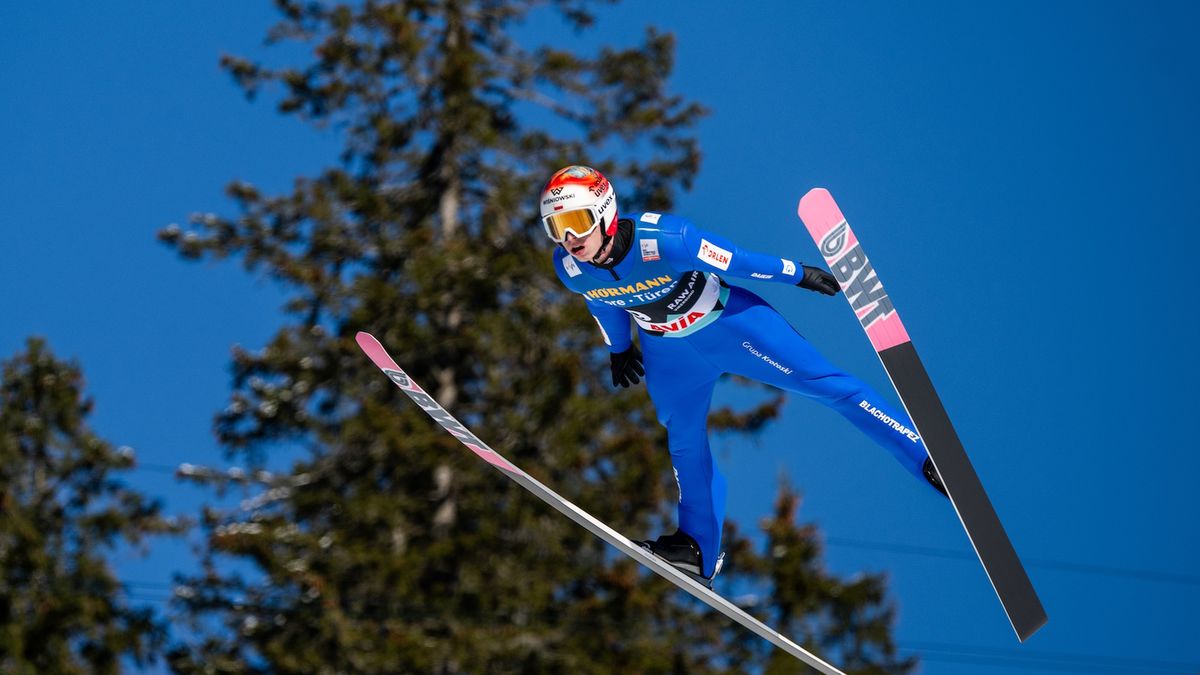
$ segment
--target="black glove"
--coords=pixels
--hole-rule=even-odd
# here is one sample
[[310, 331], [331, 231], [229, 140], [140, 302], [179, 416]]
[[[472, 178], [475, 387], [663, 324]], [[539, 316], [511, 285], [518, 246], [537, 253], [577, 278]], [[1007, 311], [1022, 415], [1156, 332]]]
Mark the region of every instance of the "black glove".
[[640, 381], [639, 376], [644, 376], [645, 371], [642, 362], [642, 355], [636, 346], [632, 345], [626, 351], [618, 353], [610, 353], [611, 369], [613, 386], [620, 386], [626, 388]]
[[829, 273], [822, 269], [805, 265], [801, 265], [803, 273], [802, 279], [796, 285], [802, 288], [822, 293], [826, 295], [833, 296], [840, 290], [840, 286], [835, 278]]

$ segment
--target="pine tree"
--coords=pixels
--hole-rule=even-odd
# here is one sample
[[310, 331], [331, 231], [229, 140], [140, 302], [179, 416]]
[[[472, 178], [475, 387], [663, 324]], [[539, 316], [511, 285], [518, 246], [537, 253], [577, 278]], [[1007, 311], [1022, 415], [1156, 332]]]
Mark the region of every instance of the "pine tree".
[[57, 360], [41, 339], [29, 339], [26, 351], [4, 362], [0, 398], [0, 571], [0, 672], [17, 675], [119, 672], [123, 657], [143, 666], [158, 657], [166, 640], [166, 624], [148, 607], [133, 605], [105, 557], [121, 542], [141, 546], [150, 535], [178, 530], [176, 525], [162, 517], [159, 503], [122, 484], [117, 475], [134, 467], [134, 454], [127, 448], [116, 448], [97, 436], [86, 423], [94, 403], [84, 396], [80, 367]]
[[[568, 296], [553, 273], [533, 198], [553, 168], [587, 162], [617, 179], [622, 210], [670, 209], [674, 192], [690, 185], [701, 156], [690, 130], [704, 110], [666, 89], [674, 58], [673, 37], [650, 28], [632, 48], [601, 47], [588, 54], [517, 43], [512, 28], [535, 12], [554, 13], [568, 35], [583, 33], [594, 22], [587, 3], [575, 0], [321, 3], [277, 0], [283, 19], [269, 34], [312, 47], [313, 62], [280, 70], [232, 56], [222, 62], [249, 96], [280, 86], [280, 111], [341, 130], [347, 139], [339, 165], [298, 181], [290, 195], [266, 196], [244, 182], [230, 185], [240, 216], [203, 215], [159, 235], [186, 259], [239, 257], [247, 269], [277, 279], [290, 293], [287, 322], [261, 352], [236, 351], [232, 399], [215, 423], [228, 457], [259, 466], [270, 452], [304, 450], [289, 476], [261, 476], [261, 492], [247, 511], [208, 511], [205, 574], [185, 580], [183, 611], [194, 637], [176, 645], [171, 662], [177, 672], [572, 672], [712, 672], [762, 667], [773, 657], [761, 642], [654, 578], [471, 457], [381, 377], [352, 341], [359, 329], [378, 335], [415, 379], [476, 433], [539, 479], [625, 533], [650, 534], [672, 520], [675, 492], [665, 440], [643, 388], [615, 395], [607, 385], [607, 355], [582, 302]], [[888, 632], [850, 635], [861, 625], [889, 625], [881, 591], [850, 600], [828, 592], [837, 582], [819, 571], [815, 556], [795, 558], [802, 571], [768, 563], [731, 529], [732, 573], [764, 589], [806, 574], [825, 586], [789, 591], [788, 608], [763, 607], [846, 658], [897, 669]], [[754, 430], [776, 416], [781, 398], [777, 395], [756, 410], [715, 414], [720, 428]], [[783, 514], [772, 521], [773, 546], [809, 546], [811, 535]], [[255, 576], [224, 573], [230, 559], [253, 562]], [[215, 483], [219, 474], [200, 472], [195, 479]]]

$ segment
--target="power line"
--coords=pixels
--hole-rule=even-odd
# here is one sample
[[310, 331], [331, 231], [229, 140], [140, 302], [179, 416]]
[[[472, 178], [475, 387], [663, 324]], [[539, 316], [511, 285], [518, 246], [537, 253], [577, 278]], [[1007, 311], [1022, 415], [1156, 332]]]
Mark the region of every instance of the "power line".
[[178, 473], [178, 466], [174, 466], [156, 463], [147, 463], [139, 461], [133, 468], [161, 473], [174, 474]]
[[125, 581], [120, 583], [126, 587], [137, 587], [148, 589], [173, 590], [177, 584], [166, 582], [136, 581]]
[[[1200, 586], [1200, 575], [1193, 575], [1071, 562], [1048, 559], [1031, 558], [1024, 561], [1028, 566], [1033, 567], [1124, 578], [1130, 578], [1161, 583]], [[837, 537], [826, 537], [826, 543], [833, 546], [876, 550], [951, 559], [958, 559], [974, 561], [977, 556], [967, 551], [887, 542], [883, 542]]]
[[1108, 674], [1115, 673], [1171, 673], [1192, 674], [1200, 672], [1200, 663], [1186, 663], [1154, 659], [1133, 658], [1118, 656], [1004, 649], [983, 646], [936, 642], [915, 641], [898, 643], [899, 648], [917, 653], [911, 654], [926, 660], [945, 661], [1019, 668], [1037, 667], [1044, 670]]
[[146, 595], [134, 593], [130, 593], [126, 595], [131, 599], [139, 602], [162, 603], [167, 603], [175, 598], [172, 596], [160, 596]]

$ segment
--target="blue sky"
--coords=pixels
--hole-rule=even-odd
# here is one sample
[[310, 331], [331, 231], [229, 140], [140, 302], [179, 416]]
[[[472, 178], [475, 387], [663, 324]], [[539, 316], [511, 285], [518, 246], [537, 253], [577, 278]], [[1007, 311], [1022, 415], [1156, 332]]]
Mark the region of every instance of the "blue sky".
[[[1198, 243], [1195, 186], [1200, 183], [1195, 6], [1184, 3], [725, 3], [707, 1], [605, 9], [597, 39], [628, 43], [648, 21], [678, 35], [675, 90], [712, 110], [698, 129], [705, 160], [701, 176], [676, 210], [748, 248], [784, 252], [811, 263], [820, 257], [794, 214], [797, 199], [811, 186], [829, 187], [860, 236], [901, 315], [1051, 616], [1046, 628], [1019, 646], [951, 511], [836, 415], [807, 401], [790, 399], [783, 418], [753, 442], [723, 437], [713, 444], [730, 482], [730, 515], [749, 529], [767, 512], [778, 476], [785, 474], [805, 493], [800, 517], [820, 525], [830, 567], [841, 574], [885, 571], [900, 613], [895, 633], [903, 650], [923, 655], [925, 673], [1090, 672], [1195, 672], [1200, 536], [1192, 490], [1200, 474], [1190, 391], [1200, 375], [1189, 267]], [[5, 5], [0, 18], [0, 312], [0, 356], [12, 356], [30, 333], [46, 336], [57, 355], [80, 360], [98, 407], [93, 422], [104, 438], [134, 447], [144, 466], [131, 479], [181, 513], [195, 508], [205, 495], [175, 483], [168, 470], [180, 462], [219, 462], [209, 430], [212, 414], [226, 403], [230, 346], [260, 347], [278, 324], [279, 290], [230, 264], [184, 264], [154, 240], [154, 231], [195, 211], [231, 212], [221, 188], [236, 177], [276, 193], [335, 159], [339, 139], [276, 114], [268, 100], [248, 104], [217, 66], [218, 54], [265, 55], [261, 39], [274, 14], [267, 3], [225, 1], [57, 6]], [[888, 381], [844, 300], [759, 283], [751, 284], [836, 363], [887, 391]], [[165, 597], [170, 571], [186, 564], [186, 545], [171, 543], [144, 560], [122, 552], [119, 570], [147, 598]], [[549, 41], [570, 38], [555, 22], [541, 20], [525, 30]], [[721, 386], [719, 401], [743, 401], [737, 387]]]

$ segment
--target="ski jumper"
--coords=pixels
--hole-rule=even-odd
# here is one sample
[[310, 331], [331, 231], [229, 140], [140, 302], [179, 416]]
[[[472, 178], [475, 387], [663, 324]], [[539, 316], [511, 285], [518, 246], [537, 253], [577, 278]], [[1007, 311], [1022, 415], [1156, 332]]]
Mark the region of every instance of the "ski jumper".
[[559, 246], [554, 252], [554, 266], [564, 285], [584, 298], [611, 352], [620, 354], [632, 346], [630, 318], [638, 325], [647, 387], [659, 421], [666, 428], [670, 453], [679, 488], [678, 527], [696, 540], [701, 550], [704, 576], [712, 576], [720, 547], [727, 485], [712, 456], [708, 442], [707, 419], [715, 384], [722, 373], [738, 374], [815, 399], [831, 407], [892, 454], [923, 483], [922, 464], [928, 454], [906, 413], [895, 410], [865, 383], [833, 366], [770, 305], [747, 289], [729, 286], [721, 276], [750, 278], [796, 284], [804, 275], [800, 265], [791, 260], [744, 250], [723, 237], [700, 230], [688, 220], [674, 215], [649, 212], [634, 215], [632, 243], [622, 259], [609, 269], [578, 261]]

